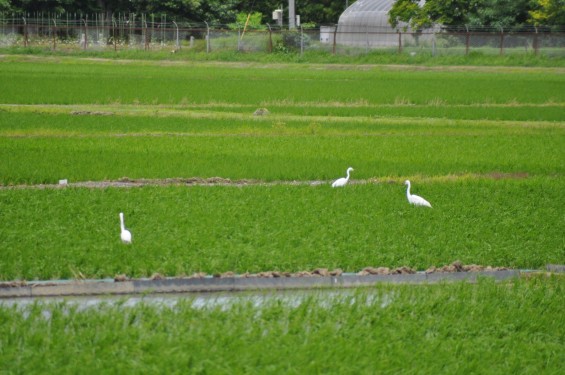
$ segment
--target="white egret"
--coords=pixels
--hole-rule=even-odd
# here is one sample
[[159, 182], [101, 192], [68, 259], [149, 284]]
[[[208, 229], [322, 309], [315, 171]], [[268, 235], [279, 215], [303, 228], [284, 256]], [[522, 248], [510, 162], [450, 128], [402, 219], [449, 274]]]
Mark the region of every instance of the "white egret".
[[124, 221], [124, 216], [122, 212], [120, 212], [119, 217], [120, 217], [121, 237], [122, 242], [126, 244], [130, 244], [132, 241], [132, 235], [130, 231], [126, 229], [125, 230]]
[[412, 204], [416, 206], [421, 206], [432, 207], [430, 203], [426, 200], [418, 195], [414, 195], [410, 194], [410, 189], [411, 185], [409, 180], [406, 180], [404, 184], [407, 186], [407, 198], [410, 204]]
[[350, 177], [350, 172], [355, 170], [351, 167], [349, 167], [346, 172], [347, 173], [347, 177], [341, 178], [332, 183], [332, 187], [341, 187], [346, 185]]

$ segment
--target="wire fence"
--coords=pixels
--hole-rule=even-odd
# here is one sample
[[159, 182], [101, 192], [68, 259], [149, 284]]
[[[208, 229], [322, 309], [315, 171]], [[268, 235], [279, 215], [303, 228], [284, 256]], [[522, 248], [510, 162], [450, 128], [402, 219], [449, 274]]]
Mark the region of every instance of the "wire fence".
[[424, 53], [435, 55], [458, 55], [479, 52], [485, 54], [529, 54], [565, 57], [565, 27], [522, 27], [517, 30], [459, 27], [444, 28], [440, 27], [424, 30], [394, 30], [390, 28], [352, 25], [332, 25], [308, 29], [300, 27], [291, 31], [278, 26], [266, 25], [260, 28], [244, 29], [242, 25], [210, 25], [206, 23], [197, 24], [167, 20], [164, 16], [159, 18], [127, 14], [115, 16], [97, 15], [92, 16], [74, 15], [42, 15], [31, 18], [0, 15], [0, 48], [15, 47], [42, 47], [54, 50], [91, 50], [95, 51], [144, 50], [150, 51], [167, 50], [174, 52], [181, 50], [191, 50], [201, 52], [235, 51], [248, 52], [290, 52], [303, 53], [313, 51], [322, 51], [334, 54], [358, 55], [378, 51], [415, 54]]

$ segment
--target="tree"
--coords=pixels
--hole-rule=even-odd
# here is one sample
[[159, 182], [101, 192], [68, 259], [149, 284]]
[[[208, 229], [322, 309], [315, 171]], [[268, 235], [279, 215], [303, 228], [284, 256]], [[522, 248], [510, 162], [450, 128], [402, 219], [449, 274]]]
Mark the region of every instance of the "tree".
[[[475, 26], [484, 26], [500, 28], [508, 28], [526, 24], [533, 18], [545, 22], [550, 19], [554, 22], [564, 24], [565, 0], [431, 0], [427, 0], [424, 5], [419, 5], [420, 0], [397, 0], [389, 13], [389, 22], [395, 28], [399, 22], [406, 22], [413, 28], [418, 29], [437, 24], [448, 26], [470, 25]], [[538, 3], [539, 13], [532, 12], [532, 1]]]
[[12, 8], [9, 0], [0, 0], [0, 12], [8, 12], [12, 11]]
[[229, 25], [231, 29], [236, 29], [247, 26], [247, 28], [256, 29], [260, 29], [266, 27], [262, 25], [261, 21], [262, 19], [262, 14], [259, 12], [254, 12], [249, 14], [243, 13], [239, 13], [236, 18], [236, 22]]
[[475, 13], [480, 6], [481, 0], [429, 0], [424, 4], [424, 9], [430, 19], [435, 23], [445, 25], [463, 25], [468, 23], [470, 15]]
[[429, 26], [432, 22], [423, 9], [419, 5], [417, 0], [397, 0], [389, 12], [389, 23], [394, 29], [401, 22], [408, 24], [414, 29], [418, 29], [424, 27]]
[[565, 25], [565, 0], [534, 0], [534, 9], [529, 11], [529, 21], [534, 23], [536, 25]]
[[469, 17], [468, 24], [475, 26], [480, 26], [502, 28], [506, 29], [526, 24], [528, 20], [531, 0], [479, 0], [476, 7]]
[[[305, 22], [318, 24], [337, 24], [338, 21], [341, 14], [345, 9], [345, 3], [343, 0], [339, 1], [333, 0], [296, 0], [296, 14], [299, 14], [301, 18], [301, 22]], [[355, 1], [349, 1], [350, 6]]]
[[468, 15], [477, 7], [477, 3], [481, 0], [427, 0], [424, 5], [420, 5], [420, 0], [397, 0], [389, 13], [389, 22], [393, 27], [397, 26], [399, 22], [405, 22], [410, 25], [413, 29], [419, 29], [429, 27], [434, 24], [451, 25], [462, 25], [468, 22]]
[[[287, 0], [0, 0], [0, 11], [10, 11], [22, 13], [48, 12], [55, 13], [81, 13], [85, 14], [104, 13], [108, 15], [120, 13], [125, 14], [130, 13], [152, 15], [166, 15], [168, 19], [174, 19], [200, 23], [206, 21], [211, 24], [227, 24], [235, 22], [238, 14], [243, 13], [247, 14], [257, 12], [261, 13], [261, 24], [273, 23], [272, 12], [282, 5], [284, 8], [285, 24], [287, 23], [288, 11]], [[316, 24], [336, 24], [345, 7], [345, 2], [341, 0], [296, 0], [296, 14], [301, 16], [301, 21]]]
[[[296, 14], [300, 15], [301, 23], [312, 23], [317, 25], [324, 24], [336, 24], [341, 14], [345, 9], [345, 1], [341, 0], [296, 0], [295, 5]], [[272, 16], [273, 11], [283, 6], [285, 23], [288, 23], [288, 0], [240, 0], [237, 7], [238, 11], [247, 13], [252, 12], [260, 12], [262, 15], [262, 24], [273, 23]], [[355, 1], [351, 0], [349, 2], [350, 6]]]

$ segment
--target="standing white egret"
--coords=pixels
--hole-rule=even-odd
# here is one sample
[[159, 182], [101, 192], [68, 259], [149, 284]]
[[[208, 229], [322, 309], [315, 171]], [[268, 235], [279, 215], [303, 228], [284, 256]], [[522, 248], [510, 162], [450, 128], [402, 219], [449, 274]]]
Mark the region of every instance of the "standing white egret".
[[346, 172], [347, 173], [347, 177], [340, 178], [334, 182], [332, 183], [332, 187], [341, 187], [346, 185], [350, 177], [350, 172], [355, 170], [351, 167], [349, 167]]
[[404, 184], [407, 185], [407, 198], [410, 204], [412, 204], [416, 206], [421, 206], [432, 207], [430, 203], [426, 200], [418, 195], [414, 195], [410, 194], [410, 189], [411, 185], [409, 180], [406, 180]]
[[124, 221], [124, 216], [122, 212], [120, 212], [119, 217], [120, 217], [121, 237], [122, 242], [126, 244], [130, 244], [132, 241], [132, 235], [130, 231], [126, 229], [125, 230]]

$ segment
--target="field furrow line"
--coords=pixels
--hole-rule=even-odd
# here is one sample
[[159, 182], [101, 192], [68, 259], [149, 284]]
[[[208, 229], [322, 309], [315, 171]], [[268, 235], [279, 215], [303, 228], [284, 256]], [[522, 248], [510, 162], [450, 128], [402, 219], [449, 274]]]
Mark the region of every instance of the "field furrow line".
[[[299, 186], [311, 186], [330, 185], [334, 180], [286, 180], [266, 181], [258, 179], [233, 179], [221, 177], [213, 177], [205, 178], [201, 177], [179, 178], [145, 179], [146, 178], [135, 179], [125, 177], [115, 180], [93, 181], [83, 181], [71, 182], [63, 180], [56, 184], [43, 183], [39, 184], [21, 184], [0, 186], [0, 190], [23, 189], [60, 189], [69, 187], [74, 188], [82, 188], [101, 189], [110, 187], [119, 188], [131, 188], [149, 186], [232, 186], [238, 187], [249, 186], [276, 186], [280, 185]], [[497, 180], [515, 180], [526, 179], [531, 176], [527, 173], [510, 173], [492, 172], [482, 174], [476, 173], [441, 175], [443, 176], [399, 176], [375, 177], [364, 179], [352, 179], [347, 183], [351, 185], [376, 184], [401, 184], [406, 180], [417, 180], [423, 183], [438, 182], [452, 182], [464, 180], [478, 180], [482, 179]]]

